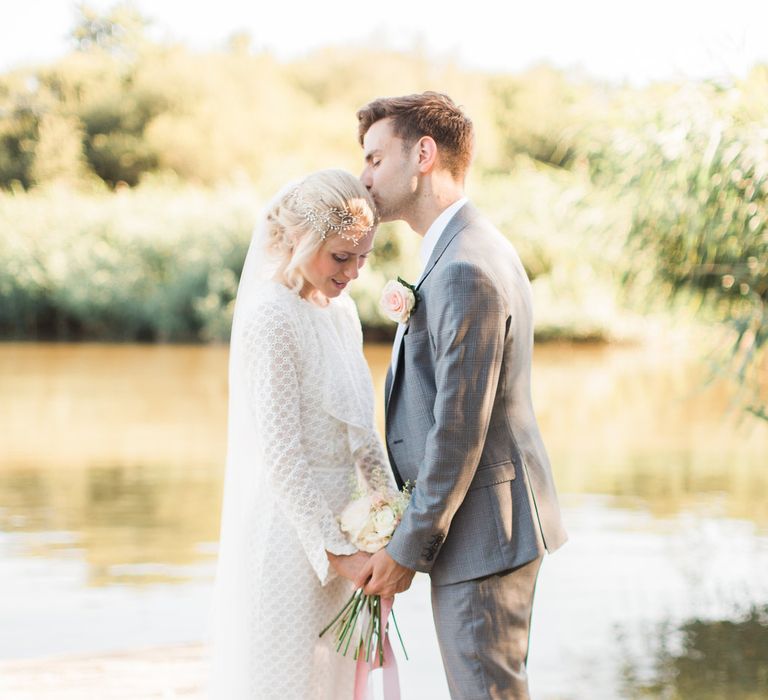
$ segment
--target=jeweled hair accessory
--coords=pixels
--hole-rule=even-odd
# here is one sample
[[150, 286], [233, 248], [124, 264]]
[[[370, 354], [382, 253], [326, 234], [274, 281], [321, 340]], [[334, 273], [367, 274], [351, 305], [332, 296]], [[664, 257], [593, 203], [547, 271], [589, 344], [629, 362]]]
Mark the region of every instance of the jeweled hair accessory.
[[289, 194], [289, 199], [293, 199], [296, 203], [296, 211], [311, 228], [320, 235], [321, 239], [325, 240], [329, 234], [337, 234], [344, 239], [352, 242], [355, 246], [372, 230], [373, 226], [367, 225], [364, 216], [352, 213], [348, 208], [328, 207], [324, 206], [321, 199], [318, 204], [311, 205], [300, 195], [298, 187]]

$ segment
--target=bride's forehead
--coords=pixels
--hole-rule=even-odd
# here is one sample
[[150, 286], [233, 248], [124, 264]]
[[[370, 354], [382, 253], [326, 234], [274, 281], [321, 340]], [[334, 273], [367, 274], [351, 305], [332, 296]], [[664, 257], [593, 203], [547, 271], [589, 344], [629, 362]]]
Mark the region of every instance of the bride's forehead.
[[357, 245], [337, 235], [332, 236], [326, 240], [326, 249], [332, 253], [336, 254], [353, 255], [364, 255], [370, 253], [372, 247], [373, 237], [372, 232], [361, 238]]

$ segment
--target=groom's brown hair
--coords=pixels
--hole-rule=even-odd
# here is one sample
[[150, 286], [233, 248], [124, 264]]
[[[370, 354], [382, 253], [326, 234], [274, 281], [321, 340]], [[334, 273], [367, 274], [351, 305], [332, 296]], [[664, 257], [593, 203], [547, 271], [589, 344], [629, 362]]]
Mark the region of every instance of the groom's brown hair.
[[474, 135], [472, 122], [446, 94], [428, 91], [423, 93], [397, 97], [378, 98], [360, 109], [357, 113], [359, 124], [359, 142], [363, 145], [364, 136], [372, 125], [382, 119], [391, 118], [394, 135], [403, 140], [406, 148], [410, 148], [421, 137], [430, 136], [438, 146], [443, 166], [457, 179], [463, 180], [472, 160]]

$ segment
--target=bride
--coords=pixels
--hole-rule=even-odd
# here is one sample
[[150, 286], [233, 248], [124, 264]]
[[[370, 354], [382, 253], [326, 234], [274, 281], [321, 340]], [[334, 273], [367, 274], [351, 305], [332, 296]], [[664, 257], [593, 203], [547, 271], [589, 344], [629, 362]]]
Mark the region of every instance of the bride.
[[350, 597], [354, 580], [369, 556], [348, 543], [338, 527], [337, 517], [349, 500], [359, 477], [376, 489], [395, 490], [375, 426], [372, 382], [362, 349], [362, 335], [356, 307], [345, 291], [369, 256], [378, 220], [370, 194], [354, 176], [341, 170], [321, 170], [280, 192], [270, 203], [249, 248], [237, 295], [230, 347], [228, 449], [213, 619], [214, 643], [210, 695], [217, 700], [335, 700], [352, 697], [355, 666], [351, 657], [336, 653], [329, 635], [319, 638], [318, 633]]

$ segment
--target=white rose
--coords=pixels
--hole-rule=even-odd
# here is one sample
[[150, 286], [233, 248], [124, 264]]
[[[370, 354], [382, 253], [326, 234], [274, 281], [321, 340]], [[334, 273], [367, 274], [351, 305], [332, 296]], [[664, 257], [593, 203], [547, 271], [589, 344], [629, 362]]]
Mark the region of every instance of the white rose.
[[373, 531], [366, 536], [353, 543], [361, 550], [372, 554], [377, 552], [385, 546], [389, 540], [389, 538], [383, 538], [379, 536]]
[[393, 534], [397, 521], [395, 514], [391, 507], [389, 505], [385, 505], [376, 511], [373, 518], [375, 529], [378, 534], [382, 536], [389, 537]]
[[370, 553], [375, 553], [385, 545], [389, 538], [384, 538], [377, 532], [373, 520], [372, 515], [362, 529], [358, 533], [356, 537], [353, 541], [353, 544], [363, 551]]
[[349, 503], [342, 512], [340, 518], [340, 526], [343, 531], [349, 534], [350, 540], [354, 543], [364, 529], [370, 522], [370, 501], [368, 497], [361, 497]]
[[416, 299], [413, 291], [404, 285], [397, 281], [391, 280], [385, 286], [382, 292], [380, 303], [380, 307], [385, 316], [391, 320], [400, 323], [405, 323], [408, 319], [415, 305]]

